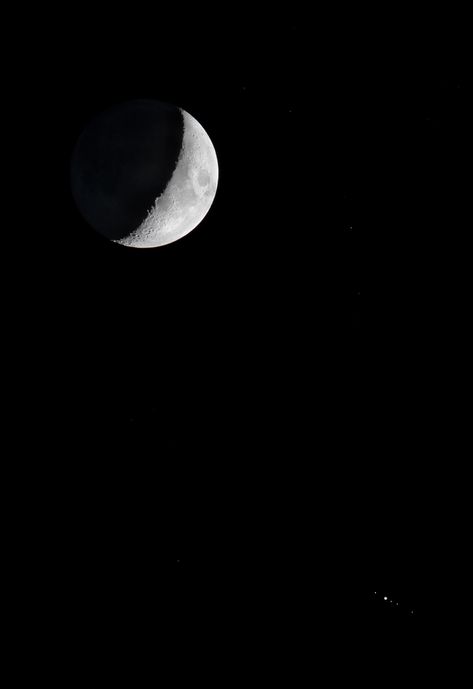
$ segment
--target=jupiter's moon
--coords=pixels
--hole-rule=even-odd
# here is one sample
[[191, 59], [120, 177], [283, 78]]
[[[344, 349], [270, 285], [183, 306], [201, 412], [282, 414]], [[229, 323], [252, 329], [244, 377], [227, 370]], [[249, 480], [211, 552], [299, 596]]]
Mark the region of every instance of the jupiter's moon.
[[182, 109], [156, 101], [140, 100], [122, 104], [103, 113], [90, 123], [80, 137], [73, 152], [71, 164], [71, 186], [74, 199], [81, 214], [94, 229], [111, 240], [126, 246], [140, 248], [153, 248], [174, 242], [192, 231], [206, 216], [215, 198], [218, 181], [218, 164], [215, 149], [205, 130], [194, 117]]

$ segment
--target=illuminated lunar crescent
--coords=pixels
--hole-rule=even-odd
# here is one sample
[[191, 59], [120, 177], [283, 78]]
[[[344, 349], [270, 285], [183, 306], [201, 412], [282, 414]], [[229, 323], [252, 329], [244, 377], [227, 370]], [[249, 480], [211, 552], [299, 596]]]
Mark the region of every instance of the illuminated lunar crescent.
[[72, 156], [71, 175], [72, 192], [80, 212], [93, 228], [111, 240], [126, 246], [140, 248], [153, 248], [174, 242], [192, 231], [206, 216], [215, 198], [218, 181], [218, 164], [215, 149], [205, 130], [195, 118], [182, 109], [155, 101], [133, 101], [107, 111], [94, 120], [80, 137]]

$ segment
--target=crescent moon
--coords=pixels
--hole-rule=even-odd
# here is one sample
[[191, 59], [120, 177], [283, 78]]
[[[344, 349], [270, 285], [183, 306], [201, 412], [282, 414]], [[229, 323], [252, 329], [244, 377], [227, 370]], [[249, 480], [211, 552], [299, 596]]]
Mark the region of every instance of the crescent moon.
[[71, 191], [81, 215], [95, 230], [110, 240], [128, 247], [153, 248], [174, 242], [192, 231], [206, 216], [215, 198], [219, 173], [217, 157], [213, 144], [203, 127], [191, 114], [176, 106], [152, 100], [135, 100], [117, 105], [95, 117], [80, 135], [73, 152], [71, 162]]
[[215, 198], [218, 183], [219, 171], [216, 152], [211, 140], [201, 124], [189, 113], [180, 108], [184, 123], [184, 130], [182, 146], [174, 172], [165, 190], [157, 199], [140, 226], [126, 237], [114, 241], [125, 246], [139, 248], [153, 248], [171, 243], [190, 233], [206, 216]]

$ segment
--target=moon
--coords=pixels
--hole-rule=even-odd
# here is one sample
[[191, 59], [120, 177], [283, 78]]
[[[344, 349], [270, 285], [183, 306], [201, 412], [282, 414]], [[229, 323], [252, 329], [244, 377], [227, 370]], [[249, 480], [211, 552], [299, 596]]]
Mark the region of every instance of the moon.
[[71, 158], [71, 189], [74, 200], [83, 218], [98, 232], [112, 241], [128, 247], [153, 248], [171, 243], [185, 236], [198, 226], [208, 213], [216, 195], [219, 172], [217, 157], [212, 141], [200, 123], [182, 108], [157, 101], [139, 100], [121, 104], [98, 115], [86, 128], [78, 139]]

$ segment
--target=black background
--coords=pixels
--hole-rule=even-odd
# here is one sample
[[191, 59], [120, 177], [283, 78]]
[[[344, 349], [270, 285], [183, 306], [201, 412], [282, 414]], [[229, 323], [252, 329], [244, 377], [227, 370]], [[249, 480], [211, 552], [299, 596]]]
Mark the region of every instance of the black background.
[[[245, 573], [252, 599], [271, 573], [323, 603], [323, 620], [337, 620], [334, 633], [351, 619], [368, 634], [381, 618], [393, 641], [415, 625], [407, 611], [430, 623], [454, 617], [460, 597], [463, 454], [460, 437], [466, 416], [461, 389], [467, 271], [465, 50], [459, 17], [444, 23], [427, 18], [306, 15], [306, 11], [201, 11], [125, 10], [81, 6], [51, 19], [36, 60], [28, 58], [28, 97], [34, 105], [31, 179], [35, 179], [28, 201], [39, 219], [18, 254], [20, 285], [15, 288], [15, 358], [23, 369], [11, 401], [22, 462], [13, 466], [30, 540], [46, 570], [57, 557], [62, 563], [64, 592], [84, 590], [96, 606], [114, 590], [145, 590], [162, 576], [158, 560], [173, 548], [183, 559], [174, 596], [152, 594], [153, 605], [166, 605], [186, 629], [203, 586], [219, 611], [229, 604], [228, 585], [237, 564]], [[219, 190], [209, 215], [195, 231], [174, 244], [147, 252], [108, 243], [85, 224], [73, 202], [69, 186], [69, 163], [74, 144], [91, 117], [113, 104], [135, 98], [155, 98], [182, 106], [200, 121], [215, 144], [220, 168]], [[372, 586], [403, 602], [396, 614], [370, 599]]]

